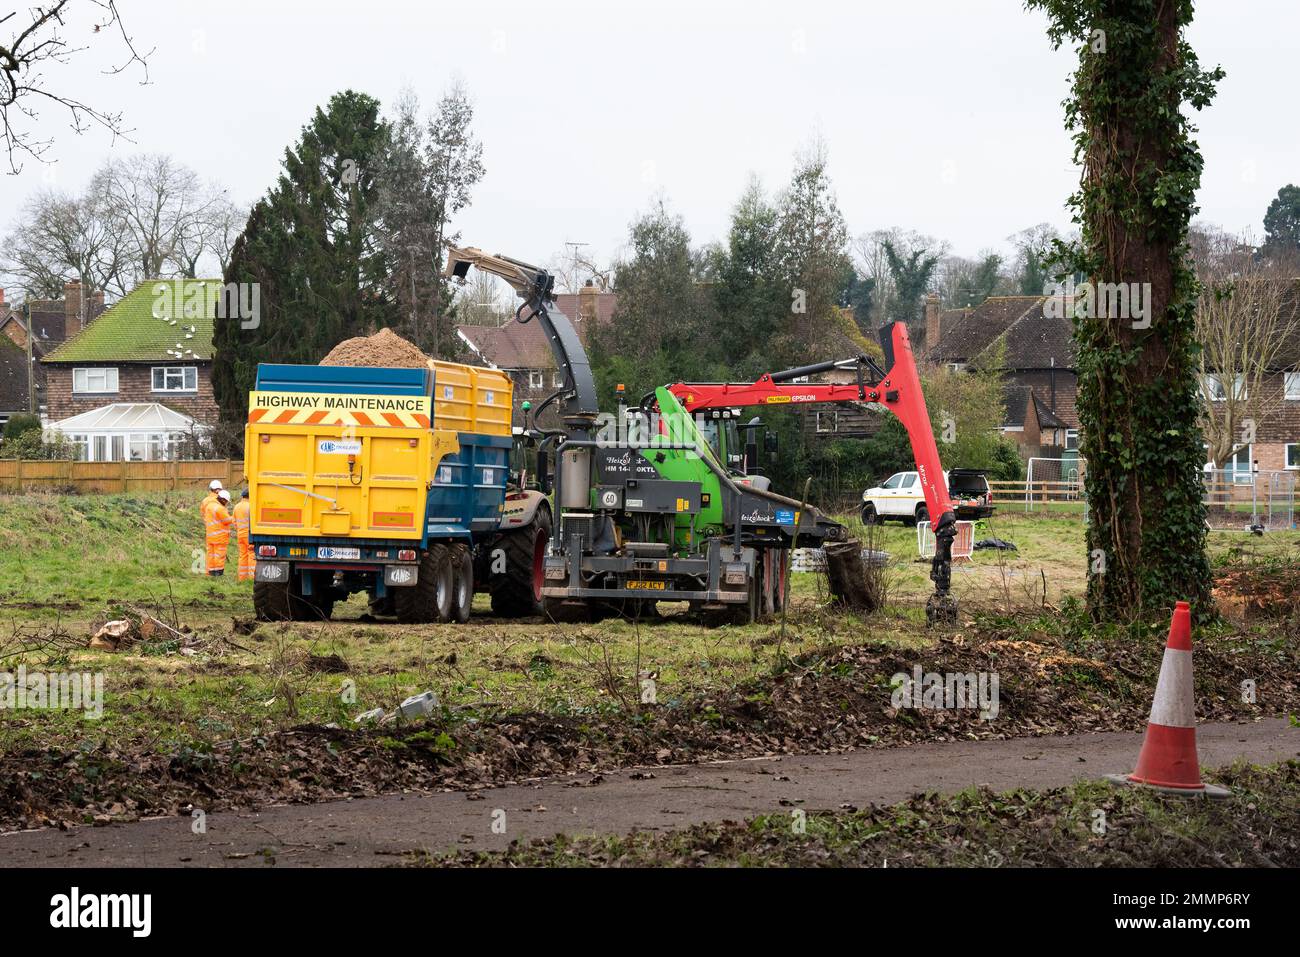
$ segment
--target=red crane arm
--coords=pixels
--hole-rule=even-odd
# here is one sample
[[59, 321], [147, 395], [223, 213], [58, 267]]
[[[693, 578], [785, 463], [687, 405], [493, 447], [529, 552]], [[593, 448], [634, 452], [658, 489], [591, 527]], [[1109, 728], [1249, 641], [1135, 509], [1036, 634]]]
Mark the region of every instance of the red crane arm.
[[953, 511], [921, 386], [908, 332], [905, 323], [892, 323], [880, 331], [888, 370], [879, 383], [800, 383], [776, 382], [769, 372], [752, 383], [677, 383], [667, 387], [689, 412], [712, 408], [756, 406], [778, 407], [787, 405], [851, 401], [875, 403], [883, 406], [898, 418], [908, 433], [929, 514], [936, 518], [936, 531], [946, 516], [951, 523]]

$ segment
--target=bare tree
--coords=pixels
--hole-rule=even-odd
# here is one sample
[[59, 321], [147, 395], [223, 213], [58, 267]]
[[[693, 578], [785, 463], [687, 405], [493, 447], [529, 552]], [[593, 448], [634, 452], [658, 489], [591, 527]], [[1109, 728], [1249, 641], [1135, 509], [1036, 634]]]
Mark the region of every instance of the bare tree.
[[1252, 444], [1259, 425], [1279, 410], [1284, 397], [1283, 374], [1293, 369], [1295, 339], [1300, 336], [1300, 310], [1290, 292], [1293, 280], [1269, 261], [1259, 256], [1250, 235], [1234, 236], [1215, 229], [1194, 230], [1190, 243], [1202, 290], [1195, 313], [1197, 339], [1201, 346], [1201, 387], [1205, 408], [1203, 427], [1212, 463], [1221, 468], [1240, 448]]
[[499, 326], [513, 316], [512, 295], [508, 294], [503, 284], [493, 276], [476, 269], [472, 278], [456, 292], [457, 311], [458, 319], [467, 324], [489, 326]]
[[568, 243], [565, 251], [552, 256], [548, 263], [547, 268], [556, 278], [557, 291], [572, 293], [576, 293], [589, 281], [602, 291], [608, 291], [612, 288], [615, 270], [613, 265], [599, 265], [594, 257], [583, 251], [582, 247], [587, 244], [577, 243]]
[[79, 134], [95, 124], [107, 130], [115, 137], [128, 135], [121, 113], [100, 109], [61, 87], [50, 86], [49, 67], [64, 65], [89, 48], [70, 40], [72, 16], [82, 10], [88, 11], [90, 23], [79, 17], [74, 27], [87, 30], [95, 43], [111, 42], [117, 51], [118, 60], [104, 72], [117, 75], [136, 65], [143, 74], [142, 84], [148, 82], [148, 59], [153, 50], [141, 55], [127, 30], [114, 0], [53, 0], [0, 15], [0, 28], [9, 28], [9, 35], [0, 34], [0, 135], [11, 175], [21, 171], [20, 157], [25, 156], [41, 161], [52, 146], [53, 138], [42, 138], [34, 132], [40, 118], [40, 104], [52, 105], [68, 112], [73, 130]]
[[63, 293], [64, 283], [71, 279], [79, 280], [87, 297], [97, 291], [122, 292], [120, 280], [121, 256], [121, 238], [92, 193], [74, 196], [54, 191], [43, 191], [32, 196], [23, 206], [18, 220], [4, 245], [5, 252], [0, 268], [21, 286], [28, 298], [58, 299]]
[[248, 211], [227, 200], [225, 189], [215, 184], [208, 188], [208, 200], [197, 204], [201, 208], [180, 226], [173, 259], [174, 264], [186, 278], [199, 278], [200, 267], [207, 268], [215, 263], [217, 275], [223, 275], [234, 243], [247, 221]]
[[[472, 189], [485, 174], [482, 158], [482, 145], [471, 133], [474, 108], [467, 90], [460, 82], [455, 82], [440, 100], [437, 112], [429, 119], [425, 147], [431, 187], [436, 207], [434, 245], [436, 266], [440, 275], [444, 242], [455, 242], [460, 237], [448, 231], [451, 219], [470, 203]], [[442, 302], [434, 305], [433, 343], [435, 350], [441, 345]]]
[[183, 247], [190, 234], [199, 234], [217, 199], [203, 187], [196, 173], [165, 154], [140, 154], [127, 159], [110, 161], [94, 178], [91, 189], [105, 206], [114, 225], [122, 232], [128, 257], [123, 273], [136, 282], [184, 273]]

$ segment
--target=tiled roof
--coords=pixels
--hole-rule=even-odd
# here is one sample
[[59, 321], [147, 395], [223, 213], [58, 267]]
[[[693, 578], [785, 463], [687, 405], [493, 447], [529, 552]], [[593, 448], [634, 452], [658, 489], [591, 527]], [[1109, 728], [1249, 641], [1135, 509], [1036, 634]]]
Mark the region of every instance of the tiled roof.
[[50, 352], [44, 362], [96, 362], [100, 363], [179, 360], [209, 360], [212, 356], [213, 319], [222, 284], [220, 280], [151, 280], [143, 283], [116, 303], [81, 332]]
[[1069, 428], [1068, 424], [1058, 416], [1041, 400], [1034, 394], [1032, 398], [1038, 422], [1040, 429], [1062, 429]]
[[1043, 307], [1045, 296], [1005, 296], [991, 297], [973, 309], [944, 311], [941, 321], [939, 342], [928, 350], [927, 357], [936, 362], [968, 362], [982, 354], [1004, 336], [1007, 353], [1001, 366], [1006, 369], [1074, 368], [1074, 357], [1071, 322], [1062, 309], [1060, 318], [1049, 317]]
[[[540, 324], [534, 320], [522, 324], [511, 319], [500, 326], [458, 325], [458, 333], [470, 344], [473, 351], [485, 361], [498, 368], [507, 370], [528, 369], [546, 369], [555, 366], [550, 346]], [[572, 322], [585, 346], [589, 344], [591, 323], [580, 315], [580, 294], [564, 294], [556, 295], [555, 305]], [[598, 325], [611, 321], [617, 303], [617, 296], [611, 293], [602, 293], [595, 297]]]

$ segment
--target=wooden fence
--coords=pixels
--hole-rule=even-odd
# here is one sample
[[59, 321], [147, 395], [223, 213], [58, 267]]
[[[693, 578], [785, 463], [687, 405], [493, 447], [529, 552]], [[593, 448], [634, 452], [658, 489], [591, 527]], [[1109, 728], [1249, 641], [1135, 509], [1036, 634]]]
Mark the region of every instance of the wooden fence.
[[236, 488], [245, 481], [242, 460], [129, 461], [123, 462], [94, 462], [0, 459], [0, 492], [42, 491], [88, 493], [154, 492], [203, 489], [214, 479], [220, 479], [227, 488]]

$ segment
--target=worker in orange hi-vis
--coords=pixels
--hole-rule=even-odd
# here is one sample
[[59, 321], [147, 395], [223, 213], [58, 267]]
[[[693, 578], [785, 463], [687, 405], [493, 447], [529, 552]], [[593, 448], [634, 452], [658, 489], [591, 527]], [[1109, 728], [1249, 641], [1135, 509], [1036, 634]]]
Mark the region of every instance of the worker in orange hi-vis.
[[241, 495], [241, 500], [234, 508], [233, 515], [237, 538], [238, 554], [238, 581], [244, 581], [254, 579], [255, 563], [249, 540], [251, 512], [249, 488], [243, 488]]
[[206, 568], [209, 576], [218, 577], [223, 575], [227, 559], [227, 555], [230, 538], [230, 528], [233, 520], [228, 509], [230, 502], [229, 492], [223, 489], [217, 492], [217, 500], [214, 504], [207, 506], [205, 513], [206, 535]]
[[208, 495], [202, 501], [200, 505], [200, 513], [206, 523], [207, 518], [207, 511], [209, 506], [217, 502], [217, 493], [223, 488], [222, 481], [215, 479], [210, 482]]

